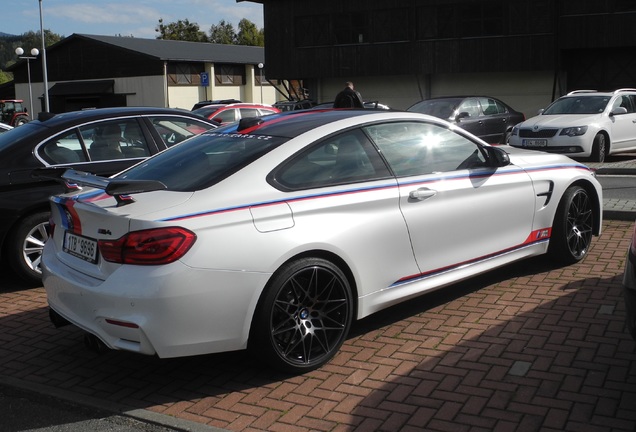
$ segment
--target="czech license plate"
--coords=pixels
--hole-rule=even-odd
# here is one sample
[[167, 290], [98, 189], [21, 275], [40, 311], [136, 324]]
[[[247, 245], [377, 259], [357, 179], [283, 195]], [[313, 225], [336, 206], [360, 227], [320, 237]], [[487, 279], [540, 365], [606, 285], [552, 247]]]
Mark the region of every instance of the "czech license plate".
[[97, 241], [86, 237], [74, 234], [66, 230], [65, 234], [63, 247], [64, 251], [72, 255], [92, 263], [97, 263]]
[[523, 147], [546, 147], [547, 145], [547, 140], [545, 139], [524, 139], [522, 143]]

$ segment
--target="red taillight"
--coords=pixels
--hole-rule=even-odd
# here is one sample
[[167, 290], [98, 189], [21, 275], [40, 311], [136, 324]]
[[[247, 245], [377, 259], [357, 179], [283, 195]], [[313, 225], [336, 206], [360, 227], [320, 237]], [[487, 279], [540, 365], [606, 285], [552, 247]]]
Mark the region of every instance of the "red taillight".
[[102, 256], [106, 261], [124, 264], [147, 265], [158, 265], [171, 263], [183, 257], [194, 243], [196, 239], [196, 234], [181, 227], [167, 227], [131, 232], [116, 240], [99, 240], [98, 246]]
[[47, 233], [49, 237], [50, 238], [52, 238], [54, 236], [55, 228], [55, 223], [52, 215], [50, 215], [47, 227], [46, 228]]

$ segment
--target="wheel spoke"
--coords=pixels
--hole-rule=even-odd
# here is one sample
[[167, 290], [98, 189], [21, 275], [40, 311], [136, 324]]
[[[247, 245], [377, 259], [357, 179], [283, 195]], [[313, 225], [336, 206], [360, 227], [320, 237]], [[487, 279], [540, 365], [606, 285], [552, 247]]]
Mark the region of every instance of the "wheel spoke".
[[313, 267], [303, 269], [290, 277], [279, 292], [272, 312], [271, 333], [280, 354], [292, 363], [309, 364], [319, 361], [334, 350], [342, 340], [349, 319], [348, 300], [342, 280], [330, 270], [322, 267]]
[[592, 234], [592, 229], [593, 215], [588, 195], [584, 192], [580, 191], [572, 199], [567, 216], [567, 224], [566, 241], [572, 254], [576, 256], [581, 256], [585, 254], [591, 242]]

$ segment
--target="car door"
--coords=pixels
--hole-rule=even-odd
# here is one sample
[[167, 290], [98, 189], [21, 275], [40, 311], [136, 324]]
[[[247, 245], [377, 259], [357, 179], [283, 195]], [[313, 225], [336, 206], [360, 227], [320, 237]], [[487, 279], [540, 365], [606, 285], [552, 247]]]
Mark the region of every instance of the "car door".
[[497, 102], [494, 98], [482, 97], [479, 100], [482, 110], [483, 116], [480, 118], [483, 123], [483, 129], [481, 138], [485, 141], [492, 144], [497, 144], [502, 142], [504, 134], [508, 126], [508, 115], [504, 106]]
[[[462, 135], [441, 125], [422, 122], [404, 122], [395, 124], [368, 126], [366, 130], [379, 147], [398, 179], [401, 209], [408, 227], [413, 249], [420, 272], [415, 278], [439, 276], [467, 265], [491, 258], [523, 246], [532, 231], [535, 208], [534, 188], [526, 172], [511, 166], [499, 168], [490, 166], [481, 146]], [[401, 135], [388, 132], [400, 128]], [[382, 139], [391, 135], [391, 140]]]
[[[368, 297], [373, 293], [379, 293], [404, 276], [418, 271], [413, 254], [407, 228], [399, 208], [399, 199], [396, 180], [391, 175], [377, 150], [359, 129], [353, 129], [327, 137], [298, 154], [280, 168], [270, 180], [295, 198], [287, 203], [293, 215], [294, 233], [309, 244], [321, 245], [328, 244], [331, 250], [346, 251], [346, 259], [351, 265], [359, 286], [360, 306], [364, 309], [367, 302], [376, 303]], [[299, 195], [306, 198], [297, 199]]]
[[621, 113], [615, 114], [610, 117], [611, 125], [611, 136], [612, 140], [611, 145], [611, 150], [621, 150], [636, 147], [636, 108], [634, 104], [636, 97], [629, 95], [619, 95], [612, 103], [611, 110], [621, 107], [626, 109], [627, 113]]

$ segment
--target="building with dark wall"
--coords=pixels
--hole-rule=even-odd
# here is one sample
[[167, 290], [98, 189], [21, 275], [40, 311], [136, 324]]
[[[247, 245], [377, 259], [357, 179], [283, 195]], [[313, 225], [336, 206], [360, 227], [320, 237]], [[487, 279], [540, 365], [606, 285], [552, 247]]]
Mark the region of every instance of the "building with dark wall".
[[530, 115], [556, 97], [572, 89], [587, 88], [602, 90], [636, 86], [636, 30], [633, 24], [636, 19], [636, 1], [628, 0], [401, 0], [392, 3], [381, 0], [250, 0], [263, 4], [266, 39], [265, 55], [269, 78], [302, 79], [313, 98], [323, 102], [332, 98], [347, 80], [353, 80], [366, 99], [378, 99], [398, 108], [405, 108], [419, 99], [450, 94], [485, 93], [500, 97]]

